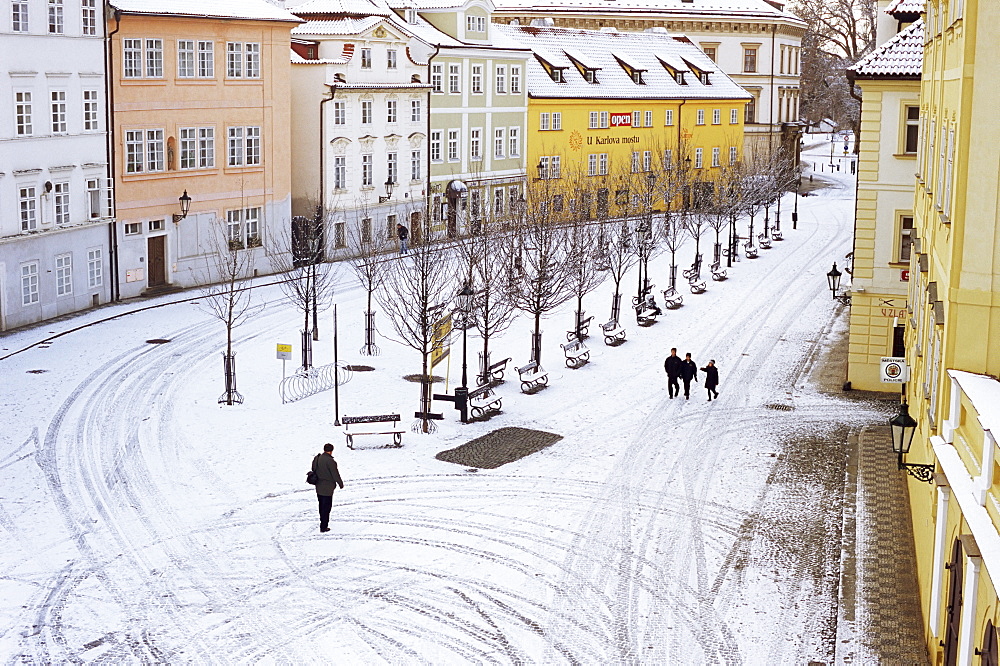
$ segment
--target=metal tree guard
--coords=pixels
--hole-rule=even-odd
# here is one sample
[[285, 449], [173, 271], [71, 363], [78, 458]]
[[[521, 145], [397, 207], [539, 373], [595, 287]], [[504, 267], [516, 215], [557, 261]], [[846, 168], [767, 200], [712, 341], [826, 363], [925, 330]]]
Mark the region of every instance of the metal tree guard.
[[218, 403], [230, 405], [243, 403], [244, 399], [242, 395], [236, 390], [236, 375], [235, 352], [228, 354], [223, 352], [225, 383], [225, 392], [218, 398]]

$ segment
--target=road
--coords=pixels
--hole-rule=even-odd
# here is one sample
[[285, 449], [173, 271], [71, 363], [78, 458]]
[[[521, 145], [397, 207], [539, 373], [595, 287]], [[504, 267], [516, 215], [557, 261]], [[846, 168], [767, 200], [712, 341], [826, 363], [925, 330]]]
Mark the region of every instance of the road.
[[[311, 399], [284, 408], [274, 400], [274, 367], [240, 360], [246, 408], [218, 408], [219, 326], [187, 304], [117, 319], [9, 357], [0, 369], [17, 384], [3, 399], [0, 524], [12, 548], [0, 558], [0, 654], [7, 663], [64, 661], [443, 663], [799, 664], [834, 659], [846, 432], [875, 414], [817, 391], [809, 377], [845, 320], [844, 309], [830, 300], [823, 273], [850, 249], [853, 187], [845, 178], [802, 203], [800, 226], [758, 259], [734, 266], [731, 276], [648, 329], [632, 329], [624, 346], [612, 349], [592, 340], [593, 362], [576, 372], [551, 366], [552, 385], [537, 396], [520, 396], [508, 380], [503, 415], [463, 431], [450, 418], [437, 436], [407, 435], [405, 448], [337, 452], [349, 487], [336, 494], [330, 535], [316, 534], [315, 501], [301, 481], [317, 442], [331, 437], [328, 402]], [[495, 470], [471, 470], [433, 460], [434, 453], [506, 424], [562, 434], [558, 445]], [[667, 399], [661, 360], [671, 345], [720, 360], [720, 399], [708, 403], [699, 384], [690, 401]], [[273, 290], [265, 312], [238, 331], [237, 348], [273, 350], [273, 341], [294, 333], [297, 318]], [[414, 364], [410, 356], [386, 354], [369, 378], [357, 377], [357, 392], [375, 397]], [[497, 349], [524, 356], [527, 337], [516, 325]], [[358, 290], [344, 290], [338, 308], [360, 311], [364, 299]], [[43, 335], [41, 328], [3, 341], [9, 349]], [[405, 409], [415, 408], [416, 388], [407, 384]], [[662, 256], [654, 262], [653, 277], [666, 273]], [[606, 288], [594, 304], [611, 301]]]

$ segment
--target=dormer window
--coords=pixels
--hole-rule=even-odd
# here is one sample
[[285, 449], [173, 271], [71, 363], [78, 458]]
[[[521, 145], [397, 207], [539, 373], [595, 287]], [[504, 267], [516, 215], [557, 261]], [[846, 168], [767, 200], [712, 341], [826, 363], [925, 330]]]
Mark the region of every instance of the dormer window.
[[632, 73], [632, 78], [633, 82], [640, 85], [644, 84], [642, 77], [642, 72], [637, 70]]
[[645, 85], [645, 83], [643, 75], [646, 70], [632, 66], [616, 56], [616, 60], [632, 81], [638, 85]]
[[587, 69], [584, 73], [584, 77], [587, 82], [591, 84], [597, 83], [596, 74], [595, 70], [591, 69]]
[[709, 76], [708, 72], [703, 72], [699, 75], [699, 79], [703, 85], [710, 85]]
[[681, 71], [677, 71], [674, 75], [675, 81], [680, 85], [686, 85], [684, 74], [685, 73]]
[[416, 24], [418, 21], [418, 16], [416, 8], [407, 8], [405, 11], [405, 18], [407, 23], [412, 24]]
[[550, 75], [553, 82], [560, 83], [564, 83], [565, 81], [562, 69], [555, 68], [551, 70]]
[[601, 68], [590, 66], [585, 63], [585, 55], [564, 50], [563, 52], [570, 61], [577, 69], [586, 82], [590, 84], [599, 84], [598, 72]]
[[559, 67], [555, 66], [548, 60], [547, 60], [536, 53], [535, 56], [537, 60], [554, 83], [566, 83], [564, 72], [565, 67]]

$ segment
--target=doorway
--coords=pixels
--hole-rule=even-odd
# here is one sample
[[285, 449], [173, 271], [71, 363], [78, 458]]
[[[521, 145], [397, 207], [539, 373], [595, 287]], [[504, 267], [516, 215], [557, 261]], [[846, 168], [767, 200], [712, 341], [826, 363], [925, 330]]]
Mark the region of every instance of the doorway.
[[165, 235], [149, 237], [147, 241], [148, 283], [148, 287], [156, 287], [166, 285], [165, 256]]
[[949, 584], [946, 627], [944, 645], [944, 666], [954, 666], [957, 662], [957, 657], [962, 603], [963, 565], [963, 548], [960, 540], [956, 539], [953, 548], [952, 558], [947, 568], [949, 572]]

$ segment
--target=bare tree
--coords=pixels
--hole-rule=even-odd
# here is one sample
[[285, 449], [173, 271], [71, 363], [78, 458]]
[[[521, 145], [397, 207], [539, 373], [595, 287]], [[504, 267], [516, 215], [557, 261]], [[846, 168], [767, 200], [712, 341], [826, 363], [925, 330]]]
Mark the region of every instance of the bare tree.
[[417, 351], [422, 357], [419, 419], [414, 423], [413, 430], [428, 433], [436, 428], [428, 417], [431, 406], [430, 358], [434, 343], [435, 325], [447, 310], [446, 306], [456, 293], [456, 264], [453, 253], [424, 242], [411, 247], [408, 253], [393, 261], [385, 272], [381, 289], [376, 292], [377, 301], [391, 323], [399, 342]]
[[374, 340], [375, 330], [375, 312], [372, 306], [374, 295], [381, 288], [388, 264], [392, 260], [389, 252], [393, 245], [391, 234], [395, 231], [387, 228], [373, 228], [372, 216], [363, 213], [358, 227], [347, 232], [350, 256], [349, 265], [366, 293], [365, 330], [365, 340], [360, 350], [360, 354], [371, 356], [378, 355], [380, 351]]
[[676, 290], [676, 254], [685, 241], [688, 234], [685, 215], [691, 201], [692, 164], [687, 145], [683, 143], [676, 147], [670, 155], [669, 162], [665, 157], [662, 163], [662, 172], [656, 182], [659, 196], [664, 205], [664, 213], [659, 219], [658, 229], [654, 230], [670, 255], [669, 289]]

